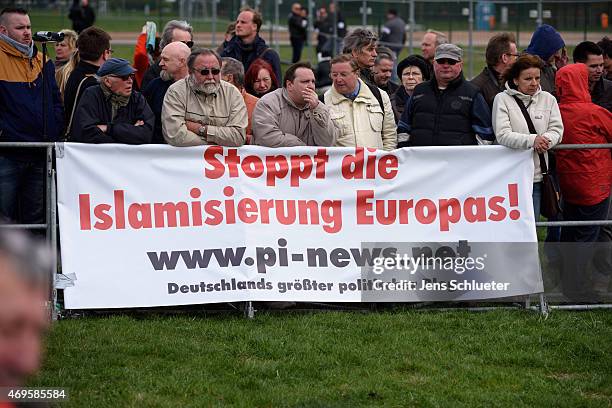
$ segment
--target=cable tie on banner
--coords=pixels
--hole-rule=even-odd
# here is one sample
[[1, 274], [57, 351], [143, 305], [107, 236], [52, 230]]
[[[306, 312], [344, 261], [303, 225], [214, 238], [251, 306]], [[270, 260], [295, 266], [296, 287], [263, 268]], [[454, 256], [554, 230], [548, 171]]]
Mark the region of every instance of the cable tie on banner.
[[56, 152], [56, 158], [63, 158], [64, 156], [64, 143], [62, 142], [58, 142], [55, 144]]
[[55, 289], [65, 289], [65, 288], [74, 286], [74, 281], [78, 280], [77, 279], [75, 273], [70, 273], [68, 274], [56, 274], [55, 277]]

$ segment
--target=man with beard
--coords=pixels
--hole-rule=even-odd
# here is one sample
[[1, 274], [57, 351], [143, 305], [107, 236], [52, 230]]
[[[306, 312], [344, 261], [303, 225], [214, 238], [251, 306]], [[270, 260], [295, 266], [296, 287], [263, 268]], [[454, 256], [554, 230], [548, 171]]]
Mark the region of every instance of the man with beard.
[[153, 112], [155, 116], [155, 125], [153, 139], [153, 143], [161, 144], [165, 143], [162, 132], [161, 119], [162, 108], [165, 95], [169, 87], [176, 81], [184, 78], [188, 76], [187, 61], [191, 51], [187, 45], [181, 42], [172, 42], [163, 49], [160, 56], [159, 65], [161, 69], [160, 76], [149, 83], [146, 88], [142, 92]]
[[236, 87], [220, 79], [222, 61], [219, 55], [211, 49], [198, 49], [191, 52], [188, 61], [189, 76], [174, 83], [167, 91], [162, 110], [162, 127], [163, 135], [168, 144], [175, 146], [188, 146], [214, 144], [225, 146], [240, 146], [244, 144], [246, 139], [246, 128], [248, 123], [247, 110], [242, 95]]
[[109, 143], [142, 144], [150, 143], [153, 135], [154, 116], [144, 97], [138, 92], [132, 90], [135, 70], [130, 66], [128, 61], [118, 58], [111, 58], [103, 64], [96, 74], [100, 81], [98, 86], [88, 88], [84, 93], [76, 109], [72, 131], [73, 141], [87, 143]]

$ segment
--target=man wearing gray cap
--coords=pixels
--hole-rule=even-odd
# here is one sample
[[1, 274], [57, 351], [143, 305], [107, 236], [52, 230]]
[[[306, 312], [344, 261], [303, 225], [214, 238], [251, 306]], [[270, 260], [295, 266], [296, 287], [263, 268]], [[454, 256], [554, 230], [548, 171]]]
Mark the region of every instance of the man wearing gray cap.
[[424, 82], [416, 86], [412, 96], [403, 113], [398, 126], [398, 134], [408, 134], [400, 138], [408, 141], [401, 143], [399, 147], [410, 146], [443, 146], [488, 144], [493, 142], [494, 138], [492, 127], [490, 110], [483, 97], [475, 86], [464, 79], [462, 72], [462, 49], [453, 44], [441, 44], [436, 49], [434, 60], [434, 76], [430, 81]]
[[132, 90], [135, 69], [131, 67], [128, 61], [120, 58], [111, 58], [104, 63], [97, 72], [99, 85], [87, 88], [80, 100], [75, 112], [71, 133], [71, 139], [77, 142], [90, 143], [109, 143], [142, 144], [151, 143], [155, 119], [153, 114], [144, 97], [138, 92]]

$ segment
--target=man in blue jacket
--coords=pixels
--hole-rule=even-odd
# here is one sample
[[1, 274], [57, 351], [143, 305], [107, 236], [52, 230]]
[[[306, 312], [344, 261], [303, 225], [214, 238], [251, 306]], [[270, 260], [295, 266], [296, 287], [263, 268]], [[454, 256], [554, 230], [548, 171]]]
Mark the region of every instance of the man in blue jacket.
[[[63, 113], [60, 95], [55, 79], [53, 62], [49, 59], [43, 69], [42, 55], [33, 44], [30, 19], [26, 10], [18, 8], [5, 8], [0, 13], [0, 142], [53, 142], [59, 139], [63, 126]], [[34, 224], [44, 223], [44, 205], [45, 153], [42, 149], [26, 148], [22, 149], [4, 148], [0, 150], [0, 217], [4, 217], [19, 223]], [[43, 95], [46, 95], [46, 112], [43, 112]], [[44, 131], [43, 118], [46, 122], [46, 135]]]

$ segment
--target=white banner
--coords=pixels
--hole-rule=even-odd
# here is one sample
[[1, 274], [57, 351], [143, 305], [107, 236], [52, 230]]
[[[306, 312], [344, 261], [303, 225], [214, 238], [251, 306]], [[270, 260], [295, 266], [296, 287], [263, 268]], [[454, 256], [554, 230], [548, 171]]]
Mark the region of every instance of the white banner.
[[[74, 286], [65, 289], [66, 309], [141, 307], [255, 300], [353, 302], [364, 301], [364, 293], [401, 293], [404, 300], [482, 299], [542, 292], [542, 283], [536, 253], [527, 255], [519, 243], [532, 248], [537, 241], [531, 197], [533, 170], [532, 152], [493, 146], [413, 148], [388, 152], [346, 148], [295, 148], [273, 149], [250, 146], [239, 148], [204, 147], [178, 148], [162, 145], [139, 146], [72, 144], [57, 145], [58, 197], [63, 274], [75, 274]], [[427, 261], [453, 260], [452, 268], [441, 275], [426, 271]], [[393, 269], [406, 272], [386, 282], [384, 272]], [[523, 267], [508, 269], [519, 257], [524, 261]], [[475, 249], [489, 253], [476, 256]], [[389, 301], [385, 296], [373, 301]]]

